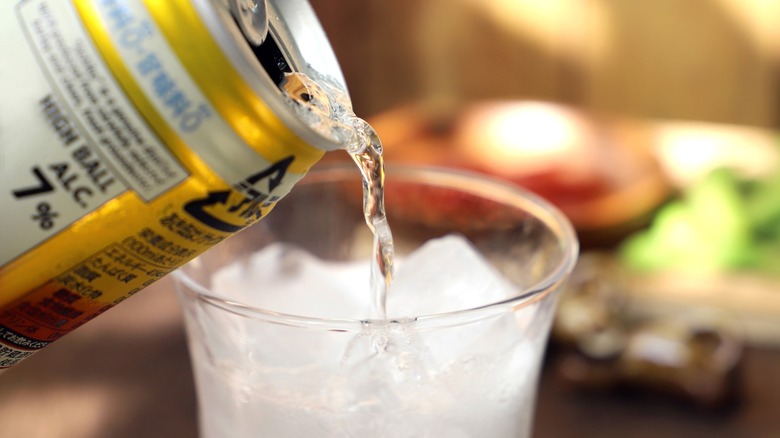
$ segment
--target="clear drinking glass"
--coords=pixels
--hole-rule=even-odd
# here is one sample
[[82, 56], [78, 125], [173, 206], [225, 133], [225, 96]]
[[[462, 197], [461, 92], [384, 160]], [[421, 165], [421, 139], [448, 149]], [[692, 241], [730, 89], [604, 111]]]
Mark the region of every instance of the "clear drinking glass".
[[[174, 273], [184, 312], [199, 404], [199, 424], [202, 437], [524, 437], [530, 434], [538, 375], [558, 294], [576, 262], [578, 245], [569, 221], [546, 202], [519, 188], [480, 175], [426, 167], [388, 167], [385, 194], [388, 219], [394, 235], [400, 274], [408, 254], [430, 239], [453, 234], [465, 238], [487, 264], [504, 276], [510, 290], [494, 294], [492, 282], [471, 296], [439, 294], [469, 279], [471, 262], [458, 266], [449, 263], [460, 254], [447, 254], [425, 261], [446, 274], [416, 287], [416, 276], [406, 280], [405, 300], [395, 300], [393, 286], [388, 293], [388, 317], [383, 320], [374, 316], [368, 277], [372, 237], [363, 219], [360, 175], [354, 165], [323, 166], [310, 172], [266, 219], [216, 247]], [[415, 314], [416, 309], [446, 309], [432, 314]], [[358, 290], [344, 296], [338, 284]], [[262, 249], [275, 248], [261, 257], [253, 254]], [[295, 278], [308, 278], [296, 287]]]

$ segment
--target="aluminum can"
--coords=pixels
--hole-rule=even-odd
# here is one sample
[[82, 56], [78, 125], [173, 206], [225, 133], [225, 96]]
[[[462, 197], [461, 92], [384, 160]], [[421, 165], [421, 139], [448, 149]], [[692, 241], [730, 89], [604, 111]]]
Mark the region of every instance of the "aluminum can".
[[247, 17], [236, 16], [236, 0], [27, 0], [3, 3], [0, 19], [0, 204], [3, 208], [0, 230], [0, 367], [9, 367], [136, 293], [212, 246], [265, 216], [325, 152], [340, 147], [309, 128], [293, 109], [279, 86], [288, 72], [316, 73], [344, 86], [334, 55], [309, 5], [303, 0], [270, 0], [260, 15], [268, 19], [264, 42], [250, 41], [242, 27]]

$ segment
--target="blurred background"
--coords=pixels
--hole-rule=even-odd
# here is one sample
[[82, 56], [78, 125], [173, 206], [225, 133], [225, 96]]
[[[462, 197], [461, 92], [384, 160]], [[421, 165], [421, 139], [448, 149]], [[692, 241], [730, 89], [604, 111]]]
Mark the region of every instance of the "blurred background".
[[315, 5], [342, 65], [357, 114], [367, 118], [383, 139], [387, 163], [416, 162], [464, 168], [498, 176], [528, 188], [553, 202], [573, 221], [582, 245], [580, 264], [560, 305], [541, 386], [535, 431], [539, 437], [594, 436], [774, 436], [780, 425], [772, 412], [780, 399], [780, 386], [773, 382], [772, 369], [780, 365], [780, 178], [777, 140], [780, 31], [780, 3], [757, 0], [668, 0], [630, 3], [618, 0], [466, 0], [314, 1]]
[[[535, 437], [629, 436], [642, 437], [770, 437], [779, 431], [780, 382], [773, 377], [780, 364], [780, 177], [778, 166], [780, 3], [762, 0], [659, 0], [647, 3], [612, 0], [310, 0], [327, 32], [345, 74], [356, 113], [373, 124], [385, 143], [387, 163], [416, 162], [465, 168], [511, 180], [549, 199], [572, 219], [582, 243], [581, 260], [559, 310], [540, 387]], [[6, 436], [53, 437], [196, 437], [194, 392], [179, 311], [170, 281], [166, 279], [7, 372], [0, 390], [0, 415]]]
[[441, 100], [451, 105], [485, 99], [538, 99], [645, 118], [667, 118], [737, 124], [770, 128], [778, 121], [776, 91], [776, 68], [780, 31], [776, 26], [780, 4], [759, 0], [665, 0], [644, 4], [614, 0], [554, 0], [539, 2], [528, 0], [399, 0], [391, 3], [374, 0], [312, 0], [341, 63], [357, 113], [371, 115], [414, 101]]

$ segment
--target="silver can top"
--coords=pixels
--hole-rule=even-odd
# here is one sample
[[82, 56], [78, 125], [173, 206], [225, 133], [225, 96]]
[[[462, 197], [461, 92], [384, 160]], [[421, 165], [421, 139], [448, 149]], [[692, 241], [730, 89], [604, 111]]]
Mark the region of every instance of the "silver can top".
[[325, 34], [308, 0], [195, 0], [196, 7], [204, 12], [202, 16], [209, 29], [233, 65], [258, 96], [268, 105], [284, 124], [305, 141], [320, 149], [327, 150], [343, 149], [343, 145], [319, 133], [303, 120], [284, 94], [283, 85], [288, 73], [301, 73], [319, 82], [324, 81], [351, 105], [346, 84], [338, 62]]

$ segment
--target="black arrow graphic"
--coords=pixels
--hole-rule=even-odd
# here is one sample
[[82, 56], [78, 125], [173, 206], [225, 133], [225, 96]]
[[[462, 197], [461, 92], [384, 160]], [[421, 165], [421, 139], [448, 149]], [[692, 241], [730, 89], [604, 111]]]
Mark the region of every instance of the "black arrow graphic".
[[222, 231], [230, 233], [234, 233], [245, 227], [243, 226], [238, 226], [224, 221], [209, 214], [205, 209], [205, 207], [218, 204], [226, 205], [230, 194], [230, 190], [223, 190], [225, 191], [210, 192], [206, 198], [201, 199], [188, 202], [184, 207], [184, 210], [193, 217], [209, 227]]

